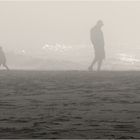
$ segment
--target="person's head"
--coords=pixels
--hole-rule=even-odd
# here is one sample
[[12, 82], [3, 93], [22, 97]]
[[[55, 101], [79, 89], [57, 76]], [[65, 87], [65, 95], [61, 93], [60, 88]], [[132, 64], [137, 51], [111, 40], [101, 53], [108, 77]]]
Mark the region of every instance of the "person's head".
[[102, 20], [98, 20], [96, 25], [100, 28], [104, 25]]

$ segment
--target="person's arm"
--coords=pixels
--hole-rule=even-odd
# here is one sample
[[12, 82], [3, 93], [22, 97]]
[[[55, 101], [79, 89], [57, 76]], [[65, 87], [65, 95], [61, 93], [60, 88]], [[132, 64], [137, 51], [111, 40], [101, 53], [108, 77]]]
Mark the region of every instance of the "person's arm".
[[103, 32], [102, 33], [102, 45], [105, 46], [105, 44]]

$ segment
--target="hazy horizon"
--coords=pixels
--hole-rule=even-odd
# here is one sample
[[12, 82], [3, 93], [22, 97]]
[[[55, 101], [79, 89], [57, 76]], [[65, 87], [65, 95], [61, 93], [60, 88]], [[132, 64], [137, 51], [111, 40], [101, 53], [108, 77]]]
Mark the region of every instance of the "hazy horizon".
[[[97, 20], [102, 19], [104, 23], [104, 25], [102, 29], [104, 34], [105, 39], [106, 59], [106, 63], [111, 60], [117, 59], [121, 62], [128, 63], [131, 70], [132, 68], [139, 65], [140, 59], [139, 55], [140, 47], [140, 38], [139, 40], [140, 32], [139, 28], [140, 22], [139, 16], [140, 10], [140, 1], [122, 1], [124, 2], [118, 1], [98, 1], [70, 1], [65, 2], [63, 1], [24, 1], [26, 2], [20, 1], [21, 2], [13, 1], [6, 1], [4, 2], [0, 1], [0, 18], [1, 22], [0, 27], [0, 44], [4, 49], [7, 54], [14, 53], [26, 56], [31, 56], [37, 58], [52, 60], [66, 61], [70, 61], [86, 65], [90, 64], [94, 56], [94, 51], [92, 45], [90, 41], [89, 32], [91, 28], [96, 24]], [[111, 63], [109, 67], [111, 68]]]

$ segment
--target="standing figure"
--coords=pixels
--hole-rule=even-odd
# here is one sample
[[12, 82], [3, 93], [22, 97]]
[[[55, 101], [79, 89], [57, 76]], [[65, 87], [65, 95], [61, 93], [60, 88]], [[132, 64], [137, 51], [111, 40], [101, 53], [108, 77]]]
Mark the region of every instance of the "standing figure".
[[92, 44], [94, 47], [95, 56], [91, 64], [88, 69], [90, 70], [88, 71], [92, 71], [93, 70], [93, 66], [97, 63], [97, 71], [100, 71], [103, 60], [104, 58], [105, 60], [105, 56], [104, 43], [104, 36], [102, 31], [101, 28], [103, 25], [103, 23], [100, 19], [95, 26], [90, 30], [90, 37]]
[[5, 54], [1, 46], [0, 47], [0, 66], [3, 65], [8, 71], [9, 69], [6, 63], [6, 59]]

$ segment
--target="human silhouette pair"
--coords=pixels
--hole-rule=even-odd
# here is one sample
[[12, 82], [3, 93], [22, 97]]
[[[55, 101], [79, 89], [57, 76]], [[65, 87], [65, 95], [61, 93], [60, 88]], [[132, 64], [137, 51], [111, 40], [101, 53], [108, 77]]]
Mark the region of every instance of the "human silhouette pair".
[[[92, 44], [94, 47], [94, 51], [95, 55], [93, 60], [91, 64], [88, 68], [89, 71], [92, 71], [93, 70], [93, 66], [97, 63], [97, 71], [100, 71], [101, 69], [102, 63], [105, 58], [105, 52], [104, 45], [105, 45], [104, 41], [104, 37], [103, 33], [101, 29], [103, 25], [103, 21], [101, 20], [100, 19], [92, 29], [91, 27], [90, 34], [90, 39], [92, 43]], [[8, 71], [9, 69], [6, 63], [6, 59], [5, 54], [1, 46], [0, 49], [0, 66], [3, 65]]]

